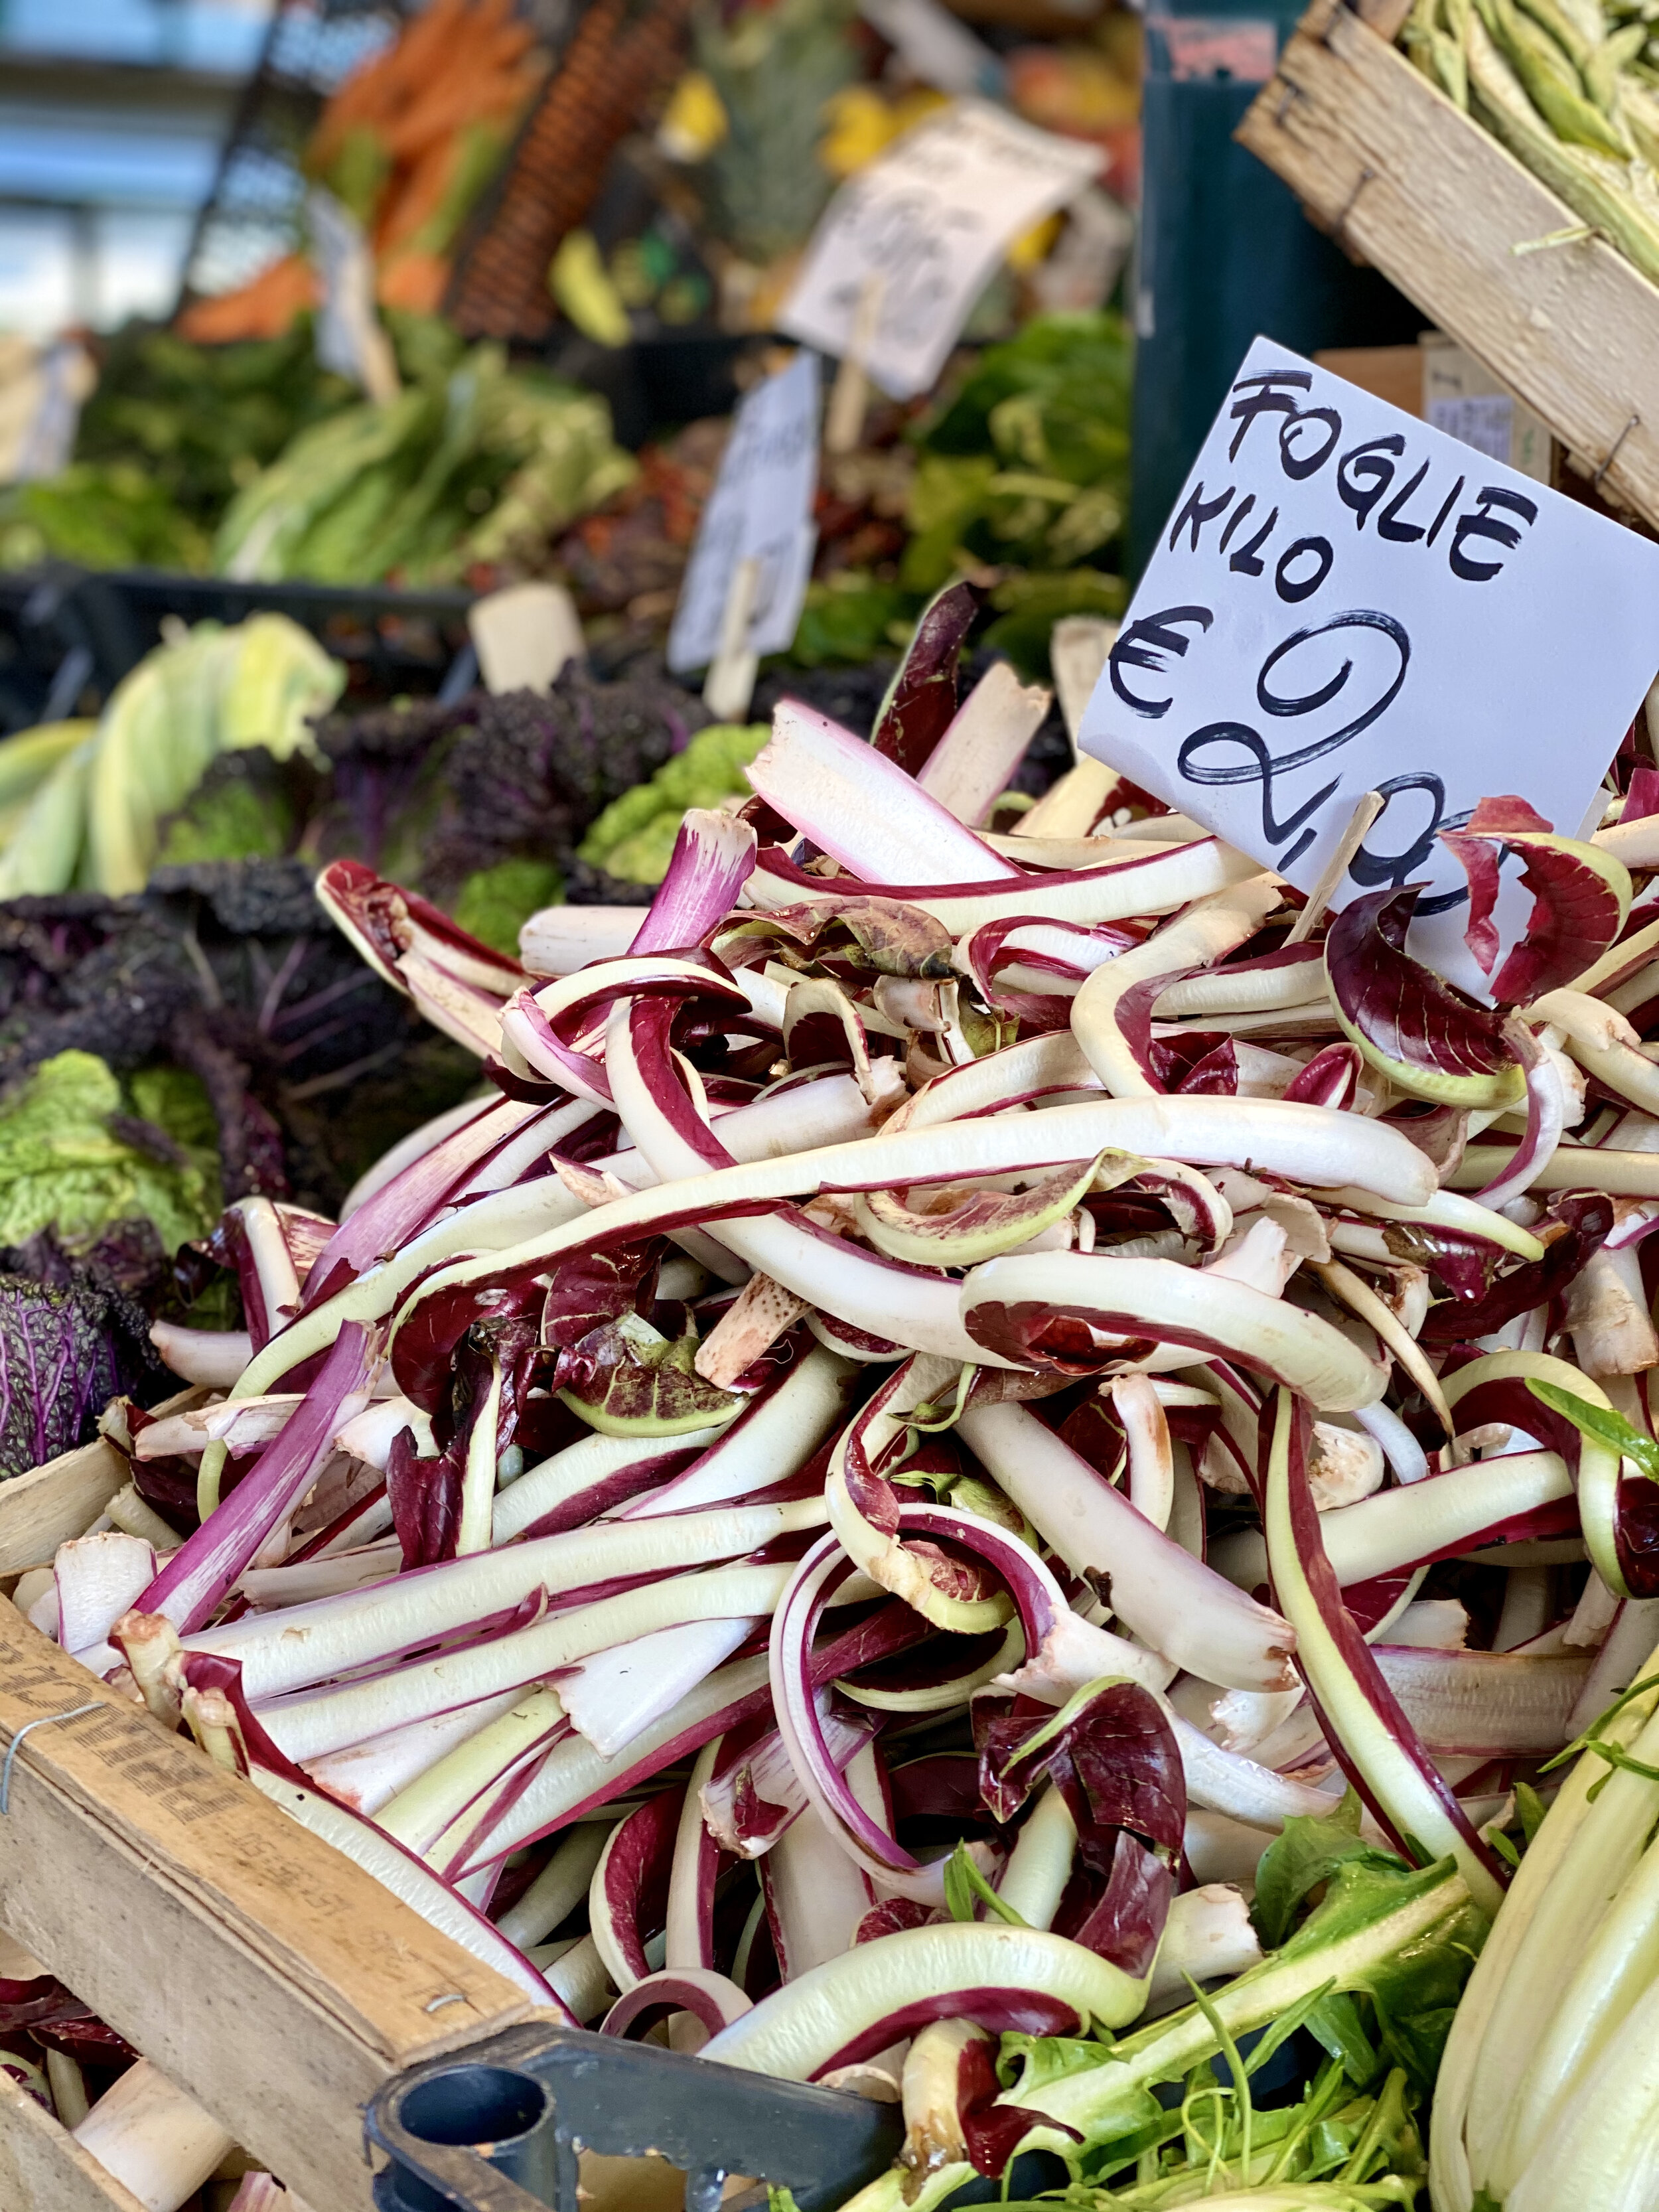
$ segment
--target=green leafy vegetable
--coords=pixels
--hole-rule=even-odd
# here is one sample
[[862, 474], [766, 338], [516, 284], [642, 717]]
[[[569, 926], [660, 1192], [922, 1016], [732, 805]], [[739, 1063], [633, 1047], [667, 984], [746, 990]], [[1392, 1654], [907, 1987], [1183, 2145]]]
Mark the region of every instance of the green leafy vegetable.
[[168, 1252], [210, 1227], [221, 1204], [214, 1120], [205, 1096], [194, 1078], [173, 1066], [143, 1071], [133, 1078], [128, 1098], [110, 1068], [91, 1054], [71, 1051], [42, 1063], [0, 1103], [0, 1246], [17, 1246], [49, 1226], [69, 1251], [86, 1247], [109, 1224], [137, 1217], [151, 1220]]
[[459, 927], [507, 957], [518, 958], [520, 930], [532, 914], [561, 901], [564, 889], [559, 870], [551, 862], [514, 855], [466, 878], [453, 906], [453, 917]]
[[1285, 1942], [1310, 1893], [1328, 1881], [1338, 1867], [1352, 1861], [1390, 1867], [1401, 1864], [1397, 1855], [1367, 1842], [1360, 1835], [1361, 1804], [1351, 1789], [1329, 1816], [1291, 1816], [1260, 1861], [1251, 1918], [1264, 1948], [1273, 1949]]
[[1005, 1923], [1023, 1927], [1030, 1924], [1022, 1915], [996, 1893], [969, 1855], [965, 1844], [958, 1843], [948, 1864], [944, 1881], [945, 1902], [953, 1921], [969, 1922], [975, 1920], [981, 1904]]
[[696, 732], [682, 751], [667, 761], [650, 779], [614, 800], [595, 820], [579, 849], [579, 858], [626, 882], [656, 884], [665, 876], [682, 817], [688, 808], [716, 806], [724, 798], [749, 790], [743, 771], [769, 739], [768, 726], [715, 724]]
[[[1212, 1995], [1209, 2003], [1237, 2041], [1301, 2006], [1304, 2018], [1334, 1995], [1364, 1996], [1375, 2009], [1378, 2039], [1415, 2086], [1426, 2092], [1456, 2000], [1484, 1936], [1486, 1922], [1449, 1862], [1417, 1873], [1387, 1852], [1338, 1856], [1327, 1868], [1325, 1896], [1276, 1952]], [[1213, 2022], [1195, 2005], [1113, 2042], [1006, 2034], [999, 2071], [1012, 2102], [1080, 2131], [1083, 2149], [1063, 2154], [1098, 2167], [1104, 2154], [1150, 2124], [1156, 2086], [1177, 2080], [1222, 2049]], [[1281, 1878], [1282, 1894], [1319, 1863], [1304, 1841], [1297, 1873]], [[1328, 1854], [1340, 1846], [1339, 1834], [1328, 1840]]]
[[1553, 1383], [1528, 1377], [1527, 1389], [1551, 1410], [1566, 1419], [1585, 1434], [1606, 1444], [1633, 1462], [1644, 1474], [1659, 1481], [1659, 1443], [1637, 1429], [1613, 1407], [1596, 1406]]
[[875, 579], [860, 570], [846, 569], [810, 584], [788, 658], [803, 667], [864, 662], [908, 643], [915, 617], [927, 594]]
[[1103, 553], [1120, 536], [1127, 510], [1131, 342], [1121, 318], [1107, 312], [1037, 316], [1012, 340], [988, 348], [955, 398], [917, 434], [921, 456], [910, 491], [908, 518], [914, 534], [901, 562], [901, 583], [916, 592], [931, 592], [965, 565], [963, 556], [1042, 572], [1067, 570]]

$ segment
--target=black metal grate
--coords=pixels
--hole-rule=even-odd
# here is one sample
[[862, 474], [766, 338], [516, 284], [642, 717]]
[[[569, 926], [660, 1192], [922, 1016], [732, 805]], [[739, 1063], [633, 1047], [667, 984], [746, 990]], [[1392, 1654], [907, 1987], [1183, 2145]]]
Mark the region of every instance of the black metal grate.
[[363, 61], [389, 42], [406, 17], [418, 11], [418, 0], [276, 0], [259, 62], [243, 90], [208, 199], [198, 214], [185, 259], [178, 307], [239, 287], [298, 243], [306, 185], [300, 163], [304, 146], [330, 94]]

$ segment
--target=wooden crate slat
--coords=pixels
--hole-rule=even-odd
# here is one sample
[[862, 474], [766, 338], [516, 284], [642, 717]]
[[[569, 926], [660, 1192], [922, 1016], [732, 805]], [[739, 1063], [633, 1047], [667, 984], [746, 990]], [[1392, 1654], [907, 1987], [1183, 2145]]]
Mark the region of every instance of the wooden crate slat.
[[139, 2200], [76, 2142], [73, 2136], [10, 2076], [0, 2074], [0, 2204], [9, 2212], [145, 2212]]
[[128, 1462], [110, 1443], [100, 1438], [0, 1485], [0, 1574], [14, 1575], [31, 1566], [49, 1565], [58, 1545], [83, 1532], [131, 1478]]
[[370, 2199], [358, 2109], [391, 2073], [535, 2014], [516, 1988], [438, 1931], [244, 1782], [213, 1768], [195, 1748], [114, 1695], [0, 1599], [0, 1753], [27, 1724], [90, 1703], [94, 1711], [33, 1729], [16, 1753], [7, 1817], [0, 1820], [0, 1923], [81, 1998], [219, 2119], [250, 2154], [327, 2212], [367, 2212]]
[[[82, 1533], [131, 1479], [131, 1469], [125, 1457], [100, 1437], [25, 1474], [0, 1482], [0, 1576], [14, 1576], [28, 1568], [50, 1564], [58, 1545]], [[191, 1385], [152, 1409], [158, 1414], [180, 1410], [206, 1399], [208, 1392]]]
[[1517, 257], [1511, 248], [1578, 223], [1574, 213], [1339, 0], [1315, 0], [1236, 135], [1291, 186], [1326, 229], [1376, 267], [1547, 421], [1572, 454], [1604, 472], [1603, 489], [1659, 526], [1659, 290], [1599, 237]]

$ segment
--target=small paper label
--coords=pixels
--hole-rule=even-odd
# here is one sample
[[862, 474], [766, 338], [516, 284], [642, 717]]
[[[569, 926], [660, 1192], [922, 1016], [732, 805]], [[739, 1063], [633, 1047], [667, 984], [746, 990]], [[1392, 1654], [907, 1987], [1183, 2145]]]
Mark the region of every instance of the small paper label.
[[1494, 459], [1507, 463], [1510, 459], [1514, 422], [1514, 404], [1505, 394], [1430, 399], [1426, 410], [1429, 422], [1437, 429]]
[[931, 387], [981, 292], [1011, 243], [1085, 187], [1103, 166], [1102, 149], [1040, 131], [982, 101], [964, 100], [908, 132], [883, 157], [842, 185], [818, 224], [797, 283], [779, 319], [781, 330], [837, 357], [852, 348], [860, 305], [872, 283], [879, 288], [873, 332], [863, 364], [873, 381], [895, 398], [910, 398]]
[[308, 224], [323, 298], [315, 322], [315, 349], [319, 365], [358, 383], [373, 400], [385, 404], [398, 396], [400, 385], [392, 349], [375, 313], [374, 261], [362, 227], [333, 194], [315, 186], [307, 197]]
[[815, 356], [802, 351], [788, 367], [750, 392], [739, 404], [714, 489], [705, 504], [671, 629], [667, 654], [668, 667], [678, 675], [709, 665], [720, 647], [726, 606], [738, 563], [750, 558], [759, 563], [756, 594], [746, 635], [746, 649], [757, 655], [784, 651], [793, 643], [817, 543], [811, 514], [817, 483], [819, 398], [818, 363]]
[[1258, 339], [1239, 372], [1146, 568], [1079, 731], [1079, 745], [1304, 890], [1311, 889], [1365, 792], [1379, 791], [1386, 803], [1336, 890], [1334, 907], [1385, 885], [1422, 884], [1420, 953], [1456, 980], [1480, 983], [1461, 944], [1467, 883], [1437, 833], [1462, 824], [1482, 796], [1519, 794], [1567, 836], [1578, 832], [1603, 772], [1659, 667], [1659, 547], [1267, 340]]

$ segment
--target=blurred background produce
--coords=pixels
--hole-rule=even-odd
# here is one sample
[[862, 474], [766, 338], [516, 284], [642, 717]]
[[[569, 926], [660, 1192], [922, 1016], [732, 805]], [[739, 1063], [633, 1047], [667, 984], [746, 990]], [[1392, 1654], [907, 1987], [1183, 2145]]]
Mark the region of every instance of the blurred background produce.
[[[477, 1069], [363, 970], [313, 909], [307, 884], [319, 864], [349, 854], [438, 902], [507, 956], [528, 914], [556, 900], [639, 904], [661, 877], [685, 807], [738, 802], [776, 698], [790, 692], [866, 735], [918, 614], [954, 578], [975, 593], [966, 659], [1045, 681], [1056, 619], [1120, 613], [1128, 592], [1133, 348], [1125, 274], [1140, 190], [1141, 72], [1163, 65], [1122, 0], [13, 0], [0, 14], [0, 1264], [68, 1296], [113, 1236], [126, 1273], [107, 1293], [180, 1302], [171, 1255], [224, 1195], [261, 1190], [330, 1211], [376, 1151], [477, 1082]], [[742, 394], [790, 358], [775, 322], [825, 206], [903, 137], [967, 98], [1100, 149], [1097, 182], [1007, 246], [933, 390], [901, 405], [872, 389], [852, 448], [820, 455], [811, 574], [792, 644], [761, 666], [748, 710], [715, 717], [661, 657], [688, 561]], [[489, 690], [467, 625], [478, 597], [527, 579], [568, 591], [584, 649], [548, 683]], [[1037, 793], [1073, 757], [1055, 710], [1013, 778]], [[64, 1148], [63, 1168], [18, 1168], [35, 1144]]]

